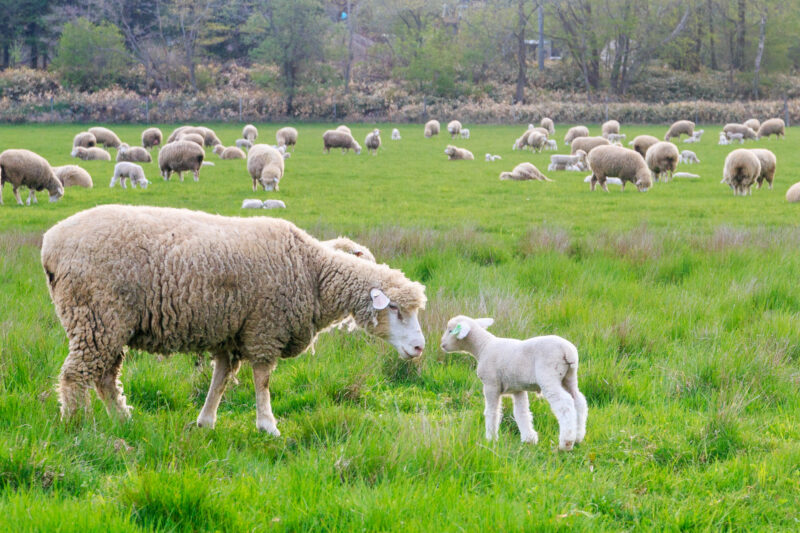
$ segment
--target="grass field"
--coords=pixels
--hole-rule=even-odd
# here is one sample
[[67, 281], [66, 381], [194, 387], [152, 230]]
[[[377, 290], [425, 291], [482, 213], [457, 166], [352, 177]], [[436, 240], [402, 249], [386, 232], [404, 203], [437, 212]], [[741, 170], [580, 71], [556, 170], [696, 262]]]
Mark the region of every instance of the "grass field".
[[[156, 163], [144, 166], [153, 183], [147, 190], [108, 188], [113, 163], [80, 162], [95, 178], [94, 190], [72, 188], [54, 205], [40, 192], [38, 207], [17, 207], [7, 185], [0, 210], [0, 516], [3, 530], [88, 531], [399, 530], [403, 531], [638, 530], [797, 530], [800, 526], [800, 283], [800, 207], [783, 199], [788, 186], [800, 180], [799, 130], [790, 129], [785, 140], [749, 143], [773, 149], [779, 159], [775, 188], [736, 198], [720, 181], [724, 157], [734, 146], [716, 146], [720, 126], [706, 126], [702, 143], [678, 146], [696, 151], [702, 164], [678, 167], [703, 177], [656, 185], [648, 192], [590, 192], [581, 172], [545, 172], [556, 182], [499, 182], [498, 173], [528, 159], [544, 171], [550, 156], [510, 151], [522, 127], [470, 126], [473, 139], [455, 142], [475, 152], [475, 162], [448, 162], [443, 152], [448, 138], [423, 139], [421, 126], [399, 125], [404, 140], [389, 141], [392, 125], [382, 125], [384, 147], [378, 157], [320, 153], [323, 125], [301, 125], [299, 142], [278, 193], [253, 193], [243, 161], [221, 161], [210, 152], [199, 183], [160, 180]], [[331, 332], [320, 337], [315, 353], [280, 362], [270, 384], [281, 438], [256, 432], [252, 375], [243, 370], [239, 385], [228, 387], [213, 432], [193, 426], [210, 381], [210, 369], [194, 370], [194, 357], [179, 354], [166, 361], [131, 350], [121, 376], [134, 416], [128, 424], [113, 420], [94, 397], [93, 418], [68, 427], [60, 422], [53, 386], [69, 347], [47, 293], [38, 250], [42, 231], [73, 213], [104, 202], [186, 207], [229, 215], [285, 217], [322, 239], [345, 234], [369, 246], [378, 258], [426, 284], [429, 303], [421, 318], [428, 344], [420, 364], [403, 363], [389, 345], [360, 333]], [[507, 402], [498, 443], [484, 442], [481, 387], [469, 355], [441, 353], [437, 345], [447, 319], [456, 314], [495, 317], [494, 333], [505, 336], [562, 335], [577, 345], [581, 358], [579, 384], [589, 403], [588, 438], [570, 454], [557, 452], [557, 423], [544, 400], [531, 399], [539, 445], [522, 445]], [[70, 163], [71, 139], [81, 126], [0, 127], [0, 147], [24, 147], [44, 155], [53, 165]], [[241, 211], [242, 199], [282, 198], [289, 208], [279, 211]], [[215, 125], [218, 135], [229, 145], [240, 135], [240, 126]], [[643, 132], [662, 137], [666, 127], [622, 127], [629, 139]], [[133, 145], [143, 127], [119, 126], [114, 129]], [[262, 138], [272, 143], [276, 125], [259, 125]], [[359, 142], [373, 126], [360, 124], [352, 129]], [[501, 153], [503, 161], [484, 163], [484, 152]], [[560, 149], [566, 126], [556, 125]]]

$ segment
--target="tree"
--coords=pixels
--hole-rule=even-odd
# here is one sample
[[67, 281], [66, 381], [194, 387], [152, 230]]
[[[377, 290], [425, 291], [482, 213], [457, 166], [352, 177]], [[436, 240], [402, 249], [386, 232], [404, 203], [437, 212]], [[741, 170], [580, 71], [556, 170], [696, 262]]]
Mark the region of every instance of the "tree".
[[181, 45], [185, 66], [189, 75], [189, 81], [193, 92], [197, 93], [196, 66], [196, 55], [201, 34], [205, 29], [216, 7], [216, 0], [174, 0], [170, 17], [176, 28], [175, 32]]
[[[514, 103], [524, 103], [524, 91], [527, 80], [527, 59], [526, 54], [527, 50], [526, 35], [527, 26], [533, 13], [537, 11], [538, 7], [538, 2], [531, 2], [526, 10], [526, 0], [517, 0], [516, 26], [513, 35], [516, 41], [517, 47], [517, 74]], [[544, 43], [539, 43], [540, 48]]]
[[107, 87], [119, 80], [120, 74], [129, 66], [129, 55], [124, 45], [124, 39], [118, 28], [107, 22], [96, 25], [82, 17], [65, 25], [58, 43], [56, 56], [51, 67], [58, 72], [64, 84], [82, 90], [95, 90]]

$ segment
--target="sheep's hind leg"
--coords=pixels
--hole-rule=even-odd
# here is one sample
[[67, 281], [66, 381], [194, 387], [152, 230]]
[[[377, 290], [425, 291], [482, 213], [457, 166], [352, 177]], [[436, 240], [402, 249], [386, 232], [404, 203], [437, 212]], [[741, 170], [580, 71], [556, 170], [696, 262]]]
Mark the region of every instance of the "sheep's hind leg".
[[527, 392], [523, 391], [521, 392], [513, 393], [514, 416], [519, 429], [522, 442], [536, 444], [538, 441], [538, 433], [533, 429], [532, 419], [532, 415], [530, 411], [529, 401]]
[[231, 366], [228, 354], [215, 355], [214, 366], [211, 383], [209, 389], [204, 405], [197, 419], [197, 425], [200, 427], [207, 427], [213, 429], [215, 426], [217, 415], [217, 411], [229, 376], [231, 372]]
[[552, 411], [556, 417], [559, 423], [559, 449], [567, 451], [572, 449], [577, 437], [577, 415], [574, 401], [572, 396], [558, 383], [551, 386], [546, 389], [542, 388], [542, 393], [550, 405]]
[[27, 205], [35, 204], [39, 203], [37, 198], [34, 190], [33, 189], [29, 189], [29, 195], [27, 201]]
[[576, 414], [576, 443], [580, 443], [584, 440], [586, 432], [586, 426], [588, 414], [588, 406], [584, 395], [579, 391], [578, 387], [577, 370], [571, 368], [567, 373], [563, 380], [562, 384], [566, 390], [573, 398]]
[[487, 440], [493, 440], [497, 439], [500, 420], [500, 411], [501, 407], [500, 400], [501, 397], [498, 390], [494, 387], [484, 386], [483, 393], [484, 391], [485, 407], [484, 413], [485, 421], [485, 436]]
[[66, 421], [72, 418], [81, 406], [86, 411], [89, 405], [88, 389], [90, 385], [87, 366], [79, 353], [75, 351], [71, 351], [61, 368], [57, 390], [59, 396], [61, 419]]
[[114, 358], [111, 365], [95, 383], [95, 387], [98, 395], [104, 403], [107, 411], [110, 415], [117, 414], [126, 419], [129, 419], [131, 415], [131, 407], [127, 405], [126, 398], [123, 393], [122, 385], [119, 379], [124, 358], [124, 354], [121, 349]]
[[277, 427], [275, 418], [271, 408], [271, 399], [269, 389], [269, 381], [271, 373], [275, 366], [274, 364], [257, 362], [252, 364], [253, 371], [256, 400], [257, 417], [256, 426], [258, 430], [266, 432], [274, 436], [280, 436], [280, 432]]
[[18, 205], [24, 205], [21, 199], [19, 191], [17, 187], [14, 187], [13, 189], [13, 193], [17, 202]]

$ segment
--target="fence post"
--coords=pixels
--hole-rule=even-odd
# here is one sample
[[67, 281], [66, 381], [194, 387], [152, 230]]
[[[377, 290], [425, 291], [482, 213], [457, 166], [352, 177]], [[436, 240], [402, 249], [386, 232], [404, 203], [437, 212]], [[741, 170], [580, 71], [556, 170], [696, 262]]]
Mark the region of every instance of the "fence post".
[[608, 99], [607, 94], [604, 99], [605, 103], [605, 121], [607, 121], [609, 120], [608, 107]]
[[50, 107], [51, 115], [54, 111], [54, 98], [52, 95], [50, 98]]
[[785, 124], [788, 128], [790, 125], [788, 103], [788, 97], [786, 93], [784, 95], [784, 106]]
[[337, 104], [335, 101], [333, 104], [333, 111], [334, 119], [338, 118], [337, 117]]
[[145, 121], [148, 125], [150, 123], [149, 114], [149, 97], [145, 97]]
[[423, 118], [427, 119], [427, 99], [424, 95], [423, 100]]
[[240, 95], [239, 100], [239, 121], [241, 122], [243, 121], [242, 116], [242, 98]]

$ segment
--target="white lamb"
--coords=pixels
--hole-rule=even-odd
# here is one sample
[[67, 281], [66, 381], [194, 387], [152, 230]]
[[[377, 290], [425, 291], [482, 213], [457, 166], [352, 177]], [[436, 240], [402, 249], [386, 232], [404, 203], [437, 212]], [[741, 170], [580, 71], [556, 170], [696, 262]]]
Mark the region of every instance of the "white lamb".
[[673, 174], [673, 178], [686, 178], [695, 179], [700, 178], [700, 175], [695, 174], [686, 172], [677, 172]]
[[110, 182], [111, 189], [119, 182], [122, 188], [127, 189], [125, 179], [130, 181], [132, 188], [136, 188], [137, 185], [144, 189], [151, 183], [145, 176], [143, 168], [141, 166], [131, 162], [118, 162], [114, 168], [114, 173]]
[[495, 155], [488, 153], [485, 154], [485, 159], [487, 162], [491, 162], [502, 159], [503, 158], [499, 155]]
[[685, 143], [696, 143], [700, 141], [703, 133], [704, 133], [704, 130], [697, 130], [695, 131], [694, 131], [692, 136], [687, 138], [682, 141]]
[[682, 163], [692, 164], [695, 163], [701, 163], [694, 151], [687, 150], [683, 150], [680, 155], [679, 162]]
[[460, 132], [460, 135], [462, 139], [470, 139], [470, 130], [466, 128], [462, 128]]
[[619, 142], [620, 142], [625, 139], [626, 139], [626, 134], [610, 133], [606, 137], [609, 142], [613, 144]]
[[[738, 141], [739, 144], [744, 144], [744, 134], [740, 133], [730, 133], [726, 135], [728, 139], [730, 144], [733, 144], [734, 142]], [[724, 133], [721, 135], [725, 135]]]
[[391, 133], [391, 140], [401, 140], [401, 136], [399, 130], [396, 128], [394, 128]]
[[488, 440], [496, 440], [501, 416], [501, 396], [512, 395], [514, 404], [514, 415], [523, 442], [538, 443], [538, 435], [533, 427], [527, 392], [541, 390], [541, 394], [548, 402], [559, 423], [559, 450], [571, 450], [574, 444], [582, 442], [585, 437], [588, 408], [585, 398], [578, 388], [578, 353], [576, 347], [566, 339], [553, 335], [535, 337], [525, 340], [496, 337], [485, 329], [494, 322], [491, 318], [474, 319], [464, 316], [456, 316], [449, 321], [441, 340], [441, 347], [446, 352], [467, 352], [477, 359], [477, 373], [482, 382], [485, 401], [485, 435]]
[[[618, 185], [622, 186], [622, 180], [618, 178], [614, 177], [606, 177], [606, 182], [607, 184]], [[592, 175], [588, 175], [584, 180], [584, 183], [591, 183], [592, 177]], [[574, 170], [581, 170], [583, 169], [579, 169], [575, 168]]]
[[731, 144], [731, 142], [728, 138], [724, 132], [721, 132], [719, 136], [718, 145], [727, 145]]
[[547, 139], [545, 142], [544, 149], [547, 150], [557, 150], [558, 148], [557, 141], [554, 139]]

